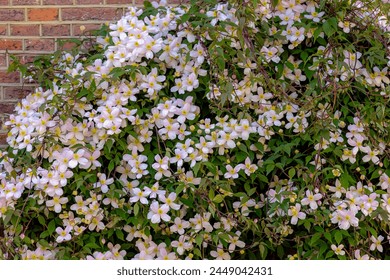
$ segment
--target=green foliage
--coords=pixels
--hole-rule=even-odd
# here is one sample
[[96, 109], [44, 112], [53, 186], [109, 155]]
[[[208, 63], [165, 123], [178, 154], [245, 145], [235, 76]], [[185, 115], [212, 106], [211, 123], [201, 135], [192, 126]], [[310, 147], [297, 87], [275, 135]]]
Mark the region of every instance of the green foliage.
[[7, 259], [134, 259], [151, 258], [210, 259], [324, 259], [389, 258], [389, 246], [384, 242], [389, 235], [390, 193], [389, 145], [390, 141], [389, 80], [390, 55], [388, 22], [389, 4], [384, 1], [315, 1], [288, 6], [286, 1], [230, 1], [206, 0], [175, 8], [159, 7], [147, 1], [143, 10], [132, 8], [124, 18], [72, 42], [76, 47], [69, 52], [59, 51], [51, 55], [37, 58], [32, 64], [24, 65], [15, 58], [9, 71], [18, 70], [41, 86], [17, 106], [7, 125], [9, 129], [8, 148], [0, 153], [0, 257]]

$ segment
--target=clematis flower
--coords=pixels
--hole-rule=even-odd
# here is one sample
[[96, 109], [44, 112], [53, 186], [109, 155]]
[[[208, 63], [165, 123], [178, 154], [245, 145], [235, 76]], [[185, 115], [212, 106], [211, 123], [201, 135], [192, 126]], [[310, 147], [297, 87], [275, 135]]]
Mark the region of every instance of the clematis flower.
[[152, 223], [160, 223], [161, 220], [168, 222], [172, 218], [166, 213], [169, 211], [169, 207], [167, 204], [163, 204], [161, 207], [157, 201], [153, 201], [150, 207], [150, 210], [148, 214], [147, 213], [147, 218], [150, 219]]

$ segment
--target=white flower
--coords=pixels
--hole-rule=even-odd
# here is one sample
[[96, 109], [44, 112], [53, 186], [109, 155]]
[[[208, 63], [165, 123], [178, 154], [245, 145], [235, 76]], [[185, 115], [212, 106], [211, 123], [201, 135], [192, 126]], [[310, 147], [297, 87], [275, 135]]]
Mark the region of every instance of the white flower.
[[345, 255], [345, 251], [343, 250], [344, 246], [345, 245], [340, 244], [342, 245], [337, 246], [333, 244], [332, 243], [331, 248], [335, 253], [337, 255]]
[[151, 220], [152, 223], [160, 223], [161, 220], [166, 221], [170, 221], [171, 217], [166, 213], [169, 211], [169, 206], [166, 204], [159, 206], [159, 204], [157, 201], [153, 201], [150, 207], [150, 210], [148, 214], [147, 213], [147, 218]]
[[58, 227], [56, 228], [56, 232], [59, 236], [56, 239], [57, 242], [60, 243], [64, 242], [65, 241], [69, 241], [71, 239], [71, 235], [70, 233], [72, 229], [70, 226], [66, 226], [65, 230], [60, 227]]
[[301, 220], [306, 218], [306, 214], [302, 212], [300, 212], [301, 208], [301, 205], [297, 203], [295, 206], [291, 206], [288, 211], [288, 215], [292, 217], [291, 220], [291, 224], [296, 225], [298, 221], [298, 219], [302, 219]]
[[379, 234], [378, 238], [377, 238], [373, 236], [370, 237], [372, 238], [370, 238], [373, 243], [371, 244], [370, 249], [371, 251], [378, 250], [379, 252], [383, 252], [383, 248], [381, 244], [384, 239], [384, 237], [380, 235]]

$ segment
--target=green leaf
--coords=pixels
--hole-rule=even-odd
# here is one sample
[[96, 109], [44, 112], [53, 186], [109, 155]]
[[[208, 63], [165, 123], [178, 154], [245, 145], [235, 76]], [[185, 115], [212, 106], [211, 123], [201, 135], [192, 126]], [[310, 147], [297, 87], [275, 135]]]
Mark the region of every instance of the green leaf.
[[219, 194], [215, 196], [213, 200], [213, 202], [217, 203], [215, 204], [221, 203], [224, 199], [225, 198], [221, 195]]
[[215, 193], [213, 189], [211, 188], [209, 191], [209, 199], [213, 201], [215, 196]]
[[46, 221], [44, 217], [40, 215], [39, 217], [38, 215], [38, 221], [41, 225], [45, 226], [46, 225]]
[[179, 185], [176, 189], [175, 193], [178, 194], [179, 194], [184, 190], [185, 186], [183, 183]]
[[200, 168], [201, 163], [196, 163], [193, 168], [192, 170], [194, 174], [194, 176], [197, 176]]
[[272, 163], [272, 164], [267, 165], [266, 168], [266, 173], [267, 175], [271, 173], [275, 168], [275, 164]]
[[48, 232], [49, 231], [45, 231], [41, 233], [39, 237], [43, 239], [44, 239], [50, 235]]
[[325, 257], [325, 259], [327, 259], [333, 256], [334, 254], [333, 250], [332, 250], [328, 251], [328, 252]]
[[139, 210], [139, 206], [140, 205], [136, 204], [133, 206], [134, 216], [138, 216], [139, 212], [140, 208]]
[[301, 52], [300, 56], [303, 61], [305, 62], [306, 61], [308, 57], [308, 53], [306, 51], [302, 51], [304, 52]]
[[14, 213], [14, 211], [12, 210], [8, 210], [6, 213], [5, 217], [3, 219], [4, 225], [7, 225], [11, 219]]
[[322, 233], [315, 233], [312, 237], [310, 241], [310, 246], [314, 246], [315, 243], [322, 237]]
[[324, 252], [328, 250], [328, 246], [325, 244], [323, 244], [320, 248], [319, 252], [318, 256], [319, 254], [319, 258], [323, 259], [323, 256]]
[[331, 243], [332, 243], [332, 236], [329, 232], [325, 232], [324, 235], [325, 238]]
[[225, 59], [222, 57], [217, 57], [216, 62], [217, 65], [220, 70], [224, 70], [225, 68]]
[[125, 239], [124, 240], [124, 235], [122, 231], [121, 230], [117, 230], [116, 229], [115, 234], [119, 240], [120, 240], [124, 241]]
[[261, 259], [266, 259], [268, 252], [268, 248], [264, 242], [261, 242], [259, 246], [260, 253]]
[[110, 173], [114, 170], [115, 166], [115, 163], [112, 159], [109, 163], [108, 168], [108, 172]]
[[295, 169], [294, 168], [290, 168], [288, 172], [289, 177], [290, 179], [294, 177], [296, 173]]
[[337, 30], [337, 19], [333, 17], [324, 22], [323, 26], [323, 30], [328, 37], [331, 37]]
[[195, 241], [196, 244], [199, 248], [203, 242], [203, 236], [200, 234], [196, 236]]
[[238, 162], [242, 162], [247, 158], [247, 154], [244, 152], [237, 152], [236, 155], [236, 159]]
[[337, 244], [340, 244], [341, 240], [342, 242], [343, 236], [341, 231], [337, 231], [334, 233], [334, 237]]
[[50, 236], [53, 232], [54, 232], [56, 227], [55, 222], [54, 220], [51, 220], [48, 225], [48, 230], [47, 230]]
[[114, 141], [115, 140], [109, 139], [106, 142], [106, 144], [104, 148], [104, 150], [106, 155], [109, 154], [110, 154]]

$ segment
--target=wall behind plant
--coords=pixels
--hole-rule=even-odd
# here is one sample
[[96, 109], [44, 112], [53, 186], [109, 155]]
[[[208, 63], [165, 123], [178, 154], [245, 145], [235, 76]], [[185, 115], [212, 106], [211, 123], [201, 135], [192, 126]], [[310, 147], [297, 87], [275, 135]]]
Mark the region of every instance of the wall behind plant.
[[[38, 55], [53, 52], [61, 48], [67, 48], [71, 47], [68, 43], [62, 47], [59, 40], [80, 36], [91, 30], [99, 27], [103, 23], [119, 19], [130, 5], [143, 6], [143, 0], [0, 0], [0, 145], [5, 145], [6, 133], [3, 126], [8, 114], [12, 113], [16, 102], [31, 92], [35, 85], [23, 82], [19, 73], [7, 73], [7, 69], [10, 63], [10, 55], [19, 56], [24, 62], [30, 62]], [[170, 0], [169, 4], [176, 4], [181, 2], [176, 0]]]

